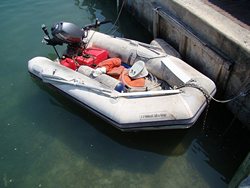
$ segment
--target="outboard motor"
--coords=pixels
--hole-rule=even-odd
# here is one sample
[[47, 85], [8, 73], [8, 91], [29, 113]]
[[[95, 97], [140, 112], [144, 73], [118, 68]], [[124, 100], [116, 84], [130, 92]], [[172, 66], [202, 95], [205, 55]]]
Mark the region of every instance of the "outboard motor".
[[61, 22], [54, 24], [51, 29], [51, 32], [55, 40], [59, 43], [63, 43], [67, 44], [67, 48], [65, 54], [63, 54], [64, 56], [69, 57], [75, 56], [81, 54], [83, 49], [85, 48], [85, 44], [82, 39], [86, 36], [84, 35], [85, 31], [74, 24], [72, 23], [64, 22]]
[[67, 57], [71, 57], [77, 55], [79, 55], [86, 47], [86, 43], [83, 42], [83, 39], [87, 37], [88, 33], [88, 30], [92, 28], [96, 28], [101, 25], [107, 23], [111, 22], [109, 21], [105, 21], [99, 22], [97, 18], [96, 20], [97, 21], [93, 24], [86, 25], [85, 27], [81, 28], [72, 23], [66, 22], [59, 22], [54, 24], [51, 29], [51, 33], [53, 37], [54, 38], [50, 38], [50, 37], [45, 26], [42, 27], [46, 35], [44, 38], [44, 42], [45, 41], [47, 45], [52, 45], [56, 51], [55, 47], [56, 45], [60, 45], [67, 44], [67, 49], [65, 54], [62, 54]]

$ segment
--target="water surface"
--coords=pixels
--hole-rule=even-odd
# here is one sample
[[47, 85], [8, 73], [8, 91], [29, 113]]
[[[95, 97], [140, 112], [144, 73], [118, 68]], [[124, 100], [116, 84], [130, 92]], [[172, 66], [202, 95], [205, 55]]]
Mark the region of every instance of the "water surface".
[[[95, 18], [112, 20], [114, 22], [117, 16], [116, 1], [108, 0], [104, 1], [86, 0], [45, 0], [41, 1], [27, 0], [0, 0], [0, 23], [1, 33], [0, 42], [1, 46], [0, 55], [1, 61], [0, 76], [0, 131], [0, 187], [11, 187], [26, 188], [33, 187], [130, 187], [212, 187], [226, 187], [237, 166], [244, 155], [236, 156], [238, 144], [225, 146], [224, 138], [219, 137], [216, 131], [223, 133], [224, 131], [216, 129], [209, 135], [204, 131], [202, 125], [204, 114], [195, 126], [188, 130], [184, 130], [132, 133], [122, 133], [75, 104], [55, 91], [48, 88], [31, 78], [27, 71], [27, 61], [33, 57], [40, 56], [55, 57], [53, 50], [48, 46], [41, 43], [43, 35], [40, 24], [45, 24], [49, 27], [57, 21], [65, 21], [72, 22], [80, 26], [94, 22]], [[117, 36], [131, 38], [145, 42], [149, 42], [151, 37], [134, 19], [124, 12], [121, 17], [122, 22], [118, 23], [119, 29], [113, 33]], [[210, 128], [222, 124], [210, 116], [207, 123]], [[106, 32], [114, 25], [110, 23], [101, 27], [100, 31]]]

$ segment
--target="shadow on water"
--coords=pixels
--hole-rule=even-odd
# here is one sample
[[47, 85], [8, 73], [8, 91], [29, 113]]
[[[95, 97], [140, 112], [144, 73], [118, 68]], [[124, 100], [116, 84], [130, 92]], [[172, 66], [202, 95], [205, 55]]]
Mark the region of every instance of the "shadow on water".
[[[130, 171], [142, 171], [145, 173], [145, 168], [151, 171], [158, 170], [167, 157], [183, 155], [186, 151], [192, 141], [192, 137], [185, 137], [185, 136], [189, 130], [178, 130], [156, 131], [130, 132], [123, 132], [112, 126], [85, 109], [70, 100], [69, 98], [62, 95], [56, 89], [43, 84], [41, 81], [36, 79], [32, 80], [44, 91], [48, 93], [53, 98], [50, 98], [50, 104], [67, 111], [71, 114], [80, 118], [79, 124], [70, 125], [66, 123], [58, 125], [53, 125], [53, 127], [45, 125], [41, 126], [41, 129], [48, 134], [54, 133], [53, 129], [58, 129], [58, 135], [53, 135], [58, 137], [63, 143], [67, 145], [77, 153], [82, 156], [88, 155], [88, 159], [94, 164], [100, 165], [104, 168], [108, 168], [111, 166], [112, 160], [121, 168]], [[95, 152], [89, 150], [89, 146], [93, 147]]]
[[211, 107], [210, 105], [208, 116], [206, 122], [206, 128], [205, 135], [200, 135], [196, 141], [196, 144], [191, 145], [194, 152], [201, 151], [204, 153], [206, 163], [210, 166], [214, 168], [221, 174], [223, 174], [228, 184], [235, 172], [239, 166], [245, 158], [250, 150], [250, 132], [247, 127], [242, 124], [225, 106], [224, 104], [216, 103], [212, 103]]

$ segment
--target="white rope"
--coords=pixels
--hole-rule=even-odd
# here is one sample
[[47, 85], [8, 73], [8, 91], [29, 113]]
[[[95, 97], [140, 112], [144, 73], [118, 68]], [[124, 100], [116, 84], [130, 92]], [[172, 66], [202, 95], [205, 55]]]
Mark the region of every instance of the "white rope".
[[244, 97], [250, 93], [250, 89], [247, 89], [243, 92], [241, 92], [237, 95], [231, 98], [232, 99], [220, 100], [215, 98], [210, 94], [209, 93], [207, 90], [200, 86], [196, 84], [191, 82], [191, 83], [189, 82], [180, 87], [178, 87], [178, 89], [184, 87], [192, 87], [197, 89], [201, 91], [206, 98], [207, 100], [211, 100], [211, 99], [215, 101], [215, 102], [222, 103], [227, 103], [235, 100], [240, 97]]
[[[111, 33], [111, 32], [114, 28], [116, 25], [118, 21], [124, 6], [126, 0], [123, 0], [123, 2], [119, 11], [118, 15], [114, 24], [113, 25], [106, 33], [112, 34], [113, 34], [113, 32]], [[115, 31], [116, 31], [116, 30], [115, 29]]]
[[241, 92], [236, 96], [230, 99], [224, 100], [219, 100], [214, 98], [213, 96], [209, 95], [210, 98], [215, 101], [219, 103], [227, 103], [232, 101], [235, 100], [240, 97], [244, 97], [248, 94], [249, 90], [245, 92]]

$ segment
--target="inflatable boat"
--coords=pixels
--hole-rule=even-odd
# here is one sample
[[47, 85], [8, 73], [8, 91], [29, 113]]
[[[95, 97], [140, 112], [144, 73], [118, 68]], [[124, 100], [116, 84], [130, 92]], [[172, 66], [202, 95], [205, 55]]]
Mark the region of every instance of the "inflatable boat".
[[[44, 83], [52, 86], [78, 103], [120, 130], [127, 131], [189, 128], [195, 123], [216, 91], [216, 87], [213, 81], [187, 64], [179, 58], [173, 56], [163, 51], [159, 46], [142, 43], [138, 41], [110, 36], [93, 30], [92, 29], [106, 22], [102, 22], [96, 21], [96, 23], [81, 28], [72, 23], [64, 22], [59, 22], [53, 25], [51, 29], [52, 38], [44, 25], [42, 28], [46, 35], [43, 40], [48, 44], [52, 46], [59, 57], [55, 60], [51, 60], [45, 57], [35, 57], [28, 62], [28, 70], [32, 75], [41, 79]], [[68, 45], [65, 51], [60, 57], [54, 46], [64, 44]]]

